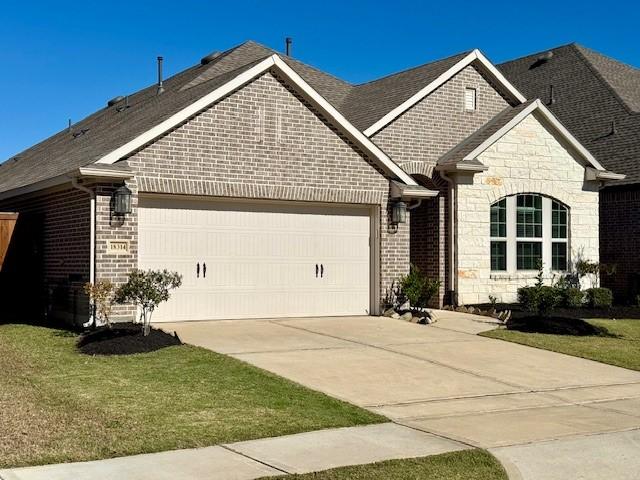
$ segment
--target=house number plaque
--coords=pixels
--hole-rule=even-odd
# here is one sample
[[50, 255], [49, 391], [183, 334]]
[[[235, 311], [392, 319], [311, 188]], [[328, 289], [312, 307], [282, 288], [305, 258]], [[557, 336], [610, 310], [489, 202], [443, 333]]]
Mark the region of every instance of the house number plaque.
[[107, 240], [107, 254], [129, 254], [129, 241], [125, 240]]

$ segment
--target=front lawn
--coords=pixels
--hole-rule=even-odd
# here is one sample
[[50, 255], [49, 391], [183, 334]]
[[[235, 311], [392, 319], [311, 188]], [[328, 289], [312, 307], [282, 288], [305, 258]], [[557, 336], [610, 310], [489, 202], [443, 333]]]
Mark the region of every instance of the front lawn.
[[593, 360], [635, 370], [640, 370], [640, 320], [599, 320], [587, 320], [592, 325], [606, 329], [609, 334], [586, 336], [558, 335], [538, 333], [527, 333], [514, 330], [499, 329], [481, 333], [482, 336], [504, 340]]
[[93, 357], [79, 353], [76, 348], [77, 336], [64, 331], [23, 325], [0, 325], [0, 467], [7, 467], [88, 460], [182, 448], [200, 447], [214, 444], [290, 434], [319, 429], [382, 422], [384, 418], [311, 390], [229, 357], [191, 346], [175, 346], [149, 353], [127, 356]]
[[436, 479], [443, 480], [507, 480], [508, 476], [498, 461], [486, 451], [478, 450], [467, 450], [420, 458], [388, 461], [365, 465], [346, 467], [301, 475], [291, 475], [268, 478], [275, 480], [422, 480]]

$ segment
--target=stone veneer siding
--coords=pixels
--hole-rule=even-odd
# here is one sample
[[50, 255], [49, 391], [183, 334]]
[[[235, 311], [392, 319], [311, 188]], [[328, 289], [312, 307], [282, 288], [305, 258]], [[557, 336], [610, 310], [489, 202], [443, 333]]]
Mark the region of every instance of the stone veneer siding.
[[5, 296], [3, 316], [13, 306], [19, 308], [18, 315], [40, 318], [44, 315], [74, 323], [85, 322], [88, 317], [88, 302], [83, 292], [83, 284], [89, 280], [90, 232], [90, 200], [88, 194], [68, 187], [35, 193], [0, 201], [0, 211], [12, 211], [20, 214], [1, 275], [0, 295]]
[[457, 189], [457, 243], [458, 303], [463, 304], [485, 303], [490, 294], [505, 302], [515, 301], [518, 287], [535, 282], [535, 272], [495, 273], [490, 272], [490, 205], [503, 197], [520, 193], [538, 193], [557, 199], [569, 207], [570, 219], [569, 246], [573, 260], [579, 257], [597, 261], [599, 253], [598, 238], [598, 192], [596, 182], [584, 182], [585, 169], [534, 116], [530, 115], [493, 145], [479, 156], [479, 160], [490, 169], [474, 176], [472, 184], [458, 184]]
[[[371, 137], [374, 141], [409, 173], [414, 174], [417, 181], [428, 188], [440, 191], [438, 197], [424, 201], [422, 206], [412, 212], [410, 260], [430, 277], [441, 279], [441, 288], [435, 305], [450, 303], [451, 299], [448, 294], [452, 287], [448, 272], [448, 185], [433, 169], [439, 158], [507, 107], [508, 103], [474, 66], [468, 66], [436, 90], [381, 130]], [[464, 92], [467, 87], [476, 89], [476, 111], [464, 110]]]
[[636, 184], [622, 187], [609, 187], [600, 192], [600, 258], [602, 263], [609, 265], [615, 265], [615, 275], [603, 275], [601, 279], [602, 286], [612, 289], [616, 302], [636, 304], [640, 289], [640, 189]]
[[[409, 224], [400, 225], [397, 233], [388, 232], [388, 180], [368, 158], [338, 132], [327, 124], [315, 110], [271, 73], [266, 73], [128, 158], [128, 164], [136, 173], [137, 185], [129, 186], [136, 193], [191, 195], [213, 198], [220, 197], [377, 205], [381, 213], [379, 236], [380, 258], [380, 297], [384, 296], [392, 281], [409, 271]], [[98, 245], [104, 245], [108, 238], [130, 239], [130, 254], [111, 258], [103, 251], [98, 252], [97, 273], [99, 278], [109, 278], [119, 284], [128, 269], [137, 264], [137, 217], [134, 199], [134, 213], [127, 217], [123, 225], [115, 227], [109, 223], [106, 194], [99, 197], [99, 212]]]

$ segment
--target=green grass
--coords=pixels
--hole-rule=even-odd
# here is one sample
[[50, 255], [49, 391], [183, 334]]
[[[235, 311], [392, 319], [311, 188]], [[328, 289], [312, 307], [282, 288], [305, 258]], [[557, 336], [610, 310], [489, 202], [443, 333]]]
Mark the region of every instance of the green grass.
[[167, 348], [152, 353], [117, 357], [91, 357], [79, 353], [74, 346], [78, 337], [65, 331], [22, 325], [0, 325], [0, 467], [8, 467], [96, 459], [182, 448], [189, 448], [329, 428], [381, 422], [384, 418], [309, 389], [224, 355], [187, 345]]
[[611, 336], [581, 336], [555, 335], [535, 333], [527, 333], [511, 330], [501, 329], [484, 332], [481, 336], [504, 340], [593, 360], [634, 370], [640, 370], [640, 320], [587, 320], [593, 325], [605, 328]]
[[482, 450], [467, 450], [420, 458], [400, 460], [394, 460], [365, 465], [346, 467], [308, 474], [283, 476], [270, 478], [276, 480], [402, 480], [507, 480], [507, 475], [497, 460], [487, 452]]

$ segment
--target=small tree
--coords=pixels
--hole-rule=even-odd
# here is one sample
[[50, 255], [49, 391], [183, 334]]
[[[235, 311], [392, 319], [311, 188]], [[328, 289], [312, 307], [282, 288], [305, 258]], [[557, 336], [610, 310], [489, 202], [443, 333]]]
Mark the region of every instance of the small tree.
[[110, 318], [114, 300], [114, 285], [108, 280], [99, 280], [94, 284], [90, 282], [86, 283], [84, 287], [84, 290], [90, 301], [92, 306], [94, 322], [97, 325], [99, 319], [109, 328], [111, 328]]
[[140, 307], [141, 311], [140, 320], [142, 324], [143, 334], [145, 336], [149, 335], [150, 331], [151, 316], [159, 304], [170, 299], [170, 291], [181, 286], [182, 282], [182, 276], [176, 272], [170, 272], [166, 270], [160, 271], [149, 270], [145, 271], [134, 269], [129, 275], [127, 282], [119, 287], [116, 292], [116, 301], [121, 304], [126, 303], [132, 303]]

